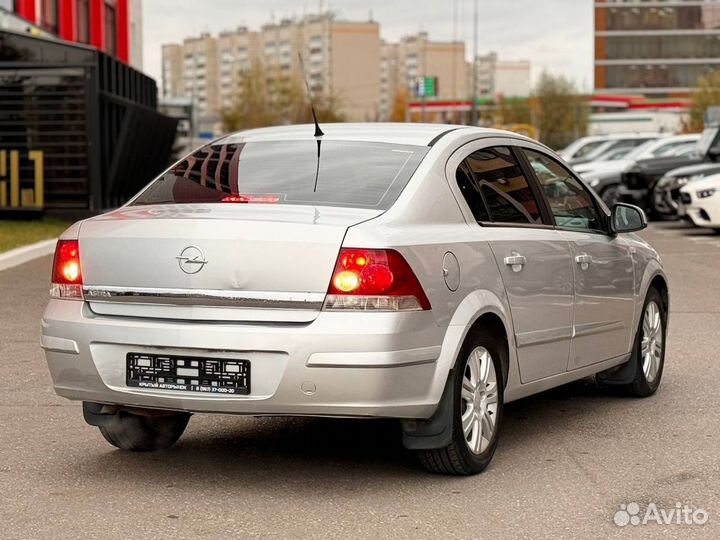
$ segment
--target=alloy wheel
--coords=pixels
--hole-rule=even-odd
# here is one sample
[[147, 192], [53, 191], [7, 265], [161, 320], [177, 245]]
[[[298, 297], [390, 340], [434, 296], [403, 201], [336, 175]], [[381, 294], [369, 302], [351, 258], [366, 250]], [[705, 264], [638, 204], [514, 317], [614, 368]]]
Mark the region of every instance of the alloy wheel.
[[663, 347], [663, 334], [662, 319], [660, 309], [655, 301], [652, 301], [647, 304], [643, 318], [641, 348], [642, 366], [645, 377], [648, 383], [652, 383], [657, 376], [661, 366]]
[[465, 440], [471, 452], [475, 454], [480, 454], [486, 450], [492, 441], [496, 427], [498, 407], [498, 381], [494, 363], [489, 351], [483, 347], [477, 347], [470, 354], [466, 363], [462, 382], [461, 403], [461, 424]]

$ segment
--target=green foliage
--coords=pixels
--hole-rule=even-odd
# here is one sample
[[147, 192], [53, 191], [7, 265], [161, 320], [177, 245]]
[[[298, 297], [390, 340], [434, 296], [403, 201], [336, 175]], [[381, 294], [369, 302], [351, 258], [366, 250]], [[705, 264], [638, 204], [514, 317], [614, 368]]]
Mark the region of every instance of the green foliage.
[[534, 91], [534, 99], [537, 106], [534, 125], [539, 129], [540, 140], [551, 148], [560, 149], [566, 146], [571, 142], [587, 133], [589, 109], [584, 98], [578, 94], [578, 90], [570, 80], [562, 76], [557, 76], [543, 72]]
[[54, 218], [44, 218], [46, 219], [32, 221], [8, 220], [0, 220], [0, 252], [2, 252], [22, 246], [49, 239], [59, 236], [69, 225], [68, 223]]
[[529, 99], [517, 98], [503, 98], [501, 102], [498, 106], [497, 112], [499, 116], [500, 123], [507, 125], [510, 124], [532, 124], [532, 115], [530, 103]]
[[691, 96], [689, 125], [687, 127], [687, 131], [701, 131], [704, 126], [704, 115], [707, 108], [715, 106], [720, 106], [720, 71], [713, 71], [707, 75], [699, 78], [696, 89]]
[[[261, 63], [257, 63], [241, 77], [239, 97], [234, 106], [222, 113], [223, 128], [227, 131], [231, 131], [277, 125], [305, 123], [312, 122], [311, 106], [302, 79], [282, 73], [278, 70], [267, 69]], [[338, 101], [334, 96], [316, 95], [314, 99], [315, 109], [319, 122], [338, 122], [344, 120], [339, 111]]]

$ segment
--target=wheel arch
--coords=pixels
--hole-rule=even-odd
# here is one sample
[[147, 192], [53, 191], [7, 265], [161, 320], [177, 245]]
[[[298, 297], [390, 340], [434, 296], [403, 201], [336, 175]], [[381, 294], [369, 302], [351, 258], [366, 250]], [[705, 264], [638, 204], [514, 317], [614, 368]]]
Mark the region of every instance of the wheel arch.
[[438, 396], [438, 406], [430, 419], [403, 421], [403, 443], [406, 448], [414, 450], [440, 448], [450, 444], [452, 435], [452, 409], [454, 401], [454, 391], [452, 381], [455, 367], [460, 351], [472, 330], [477, 328], [490, 329], [491, 333], [502, 337], [504, 344], [502, 359], [503, 383], [506, 389], [510, 377], [518, 377], [514, 343], [514, 331], [508, 309], [502, 299], [489, 290], [474, 290], [459, 305], [453, 315], [444, 338], [434, 384], [434, 394]]
[[662, 299], [663, 303], [663, 307], [665, 311], [666, 317], [669, 310], [669, 290], [667, 280], [662, 274], [656, 274], [650, 281], [648, 289], [653, 288], [658, 291]]
[[509, 309], [504, 300], [491, 291], [483, 289], [473, 291], [459, 304], [452, 317], [447, 330], [442, 347], [439, 363], [446, 368], [442, 370], [446, 377], [454, 367], [461, 348], [465, 342], [469, 333], [475, 328], [488, 328], [492, 334], [498, 336], [503, 344], [503, 354], [501, 359], [503, 368], [503, 383], [506, 388], [511, 375], [515, 349], [514, 344], [514, 330]]

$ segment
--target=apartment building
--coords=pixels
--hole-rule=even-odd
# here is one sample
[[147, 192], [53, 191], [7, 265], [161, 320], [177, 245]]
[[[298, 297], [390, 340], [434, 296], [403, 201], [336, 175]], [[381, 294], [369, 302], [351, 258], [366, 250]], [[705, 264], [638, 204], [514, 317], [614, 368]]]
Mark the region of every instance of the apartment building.
[[193, 98], [200, 116], [209, 116], [218, 115], [220, 111], [220, 99], [218, 69], [217, 39], [207, 34], [202, 34], [198, 37], [185, 39], [182, 46], [182, 80], [181, 95]]
[[510, 61], [500, 60], [496, 52], [491, 52], [485, 55], [480, 55], [475, 59], [477, 72], [477, 81], [475, 89], [475, 95], [481, 98], [493, 98], [497, 96], [510, 97], [526, 97], [530, 95], [531, 89], [530, 61]]
[[242, 74], [250, 69], [253, 63], [260, 59], [260, 39], [258, 33], [249, 31], [246, 27], [241, 27], [233, 31], [228, 31], [220, 33], [217, 39], [217, 61], [219, 79], [218, 80], [219, 106], [221, 110], [230, 108], [235, 100], [239, 98]]
[[380, 97], [379, 116], [382, 121], [390, 118], [397, 93], [401, 90], [405, 92], [409, 101], [423, 99], [417, 93], [419, 79], [430, 78], [434, 80], [435, 94], [431, 96], [425, 96], [425, 100], [455, 100], [468, 98], [469, 91], [467, 75], [468, 71], [465, 55], [465, 42], [453, 42], [431, 41], [426, 31], [417, 34], [405, 36], [397, 43], [383, 43], [381, 47], [380, 64]]
[[402, 86], [399, 86], [400, 79], [399, 58], [399, 43], [388, 43], [383, 41], [380, 50], [380, 76], [379, 118], [386, 121], [390, 119], [392, 115], [396, 96], [399, 88], [404, 88], [409, 93], [409, 89], [407, 89], [407, 79], [405, 75], [402, 76]]
[[217, 116], [239, 98], [242, 75], [257, 61], [269, 70], [302, 81], [301, 54], [310, 90], [315, 96], [333, 97], [337, 102], [341, 113], [351, 120], [377, 120], [380, 91], [380, 69], [378, 61], [380, 54], [379, 24], [375, 22], [349, 22], [335, 20], [331, 13], [304, 17], [298, 20], [285, 19], [277, 23], [263, 25], [258, 32], [244, 28], [222, 33], [215, 37], [206, 34], [196, 38], [186, 39], [182, 45], [172, 44], [163, 46], [163, 94], [164, 98], [191, 97], [196, 101], [200, 118]]
[[400, 78], [412, 92], [418, 77], [428, 77], [437, 78], [436, 91], [435, 97], [441, 100], [454, 99], [468, 95], [467, 78], [467, 66], [465, 56], [465, 42], [451, 42], [431, 41], [425, 31], [414, 35], [405, 36], [401, 39], [399, 45], [399, 56]]
[[164, 44], [162, 47], [162, 68], [161, 73], [162, 91], [161, 89], [163, 99], [168, 99], [184, 95], [183, 74], [182, 68], [183, 60], [183, 50], [182, 45], [176, 44]]
[[636, 94], [669, 99], [687, 96], [697, 84], [698, 78], [711, 71], [720, 69], [720, 0], [648, 0], [641, 2], [624, 2], [617, 0], [595, 0], [595, 91], [599, 94]]

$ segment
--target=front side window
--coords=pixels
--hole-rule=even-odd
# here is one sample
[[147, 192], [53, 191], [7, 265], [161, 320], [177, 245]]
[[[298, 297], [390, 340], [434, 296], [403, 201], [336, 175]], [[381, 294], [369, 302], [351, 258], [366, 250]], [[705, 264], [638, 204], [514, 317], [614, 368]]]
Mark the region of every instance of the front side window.
[[581, 183], [561, 164], [547, 156], [531, 150], [524, 150], [531, 166], [548, 201], [551, 212], [558, 227], [572, 229], [604, 232], [603, 222], [592, 197]]
[[471, 189], [466, 185], [465, 189], [460, 182], [463, 176], [458, 176], [458, 183], [463, 194], [477, 220], [505, 224], [515, 223], [520, 224], [538, 224], [542, 222], [538, 204], [521, 167], [510, 149], [506, 147], [496, 147], [476, 151], [469, 155], [464, 161], [458, 174], [462, 172], [468, 176], [472, 184]]
[[353, 207], [386, 210], [393, 204], [430, 148], [423, 146], [347, 141], [327, 141], [301, 140], [237, 143], [227, 140], [205, 146], [184, 159], [155, 181], [134, 201], [134, 205], [238, 202]]

